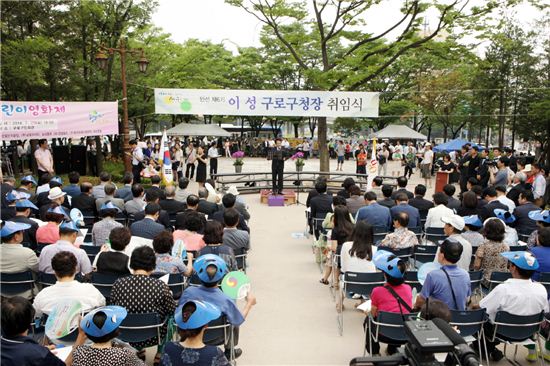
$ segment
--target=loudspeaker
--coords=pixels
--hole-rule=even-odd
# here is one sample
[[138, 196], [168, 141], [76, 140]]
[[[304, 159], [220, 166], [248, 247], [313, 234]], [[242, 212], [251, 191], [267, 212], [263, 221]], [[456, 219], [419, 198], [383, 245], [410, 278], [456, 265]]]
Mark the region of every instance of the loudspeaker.
[[57, 175], [63, 174], [67, 174], [69, 171], [69, 150], [68, 146], [52, 146], [53, 157], [54, 161], [54, 168]]
[[70, 170], [78, 172], [82, 176], [86, 176], [86, 166], [87, 168], [86, 159], [86, 146], [82, 145], [72, 145], [71, 149]]

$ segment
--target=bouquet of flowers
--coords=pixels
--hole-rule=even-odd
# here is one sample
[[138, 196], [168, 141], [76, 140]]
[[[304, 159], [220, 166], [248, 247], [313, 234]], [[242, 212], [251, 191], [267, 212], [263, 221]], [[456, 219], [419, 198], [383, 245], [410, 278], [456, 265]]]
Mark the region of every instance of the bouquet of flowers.
[[301, 152], [296, 152], [295, 154], [291, 156], [291, 159], [295, 161], [296, 166], [303, 166], [305, 165], [304, 158], [304, 154]]
[[243, 159], [245, 155], [245, 153], [244, 152], [239, 150], [235, 152], [231, 155], [235, 160], [233, 164], [235, 166], [242, 166], [244, 163]]

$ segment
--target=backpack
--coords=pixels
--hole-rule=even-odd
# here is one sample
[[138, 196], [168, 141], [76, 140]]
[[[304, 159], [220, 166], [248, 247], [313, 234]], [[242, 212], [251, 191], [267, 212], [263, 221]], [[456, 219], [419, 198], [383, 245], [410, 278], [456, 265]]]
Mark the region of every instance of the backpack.
[[386, 161], [387, 161], [385, 156], [383, 155], [379, 155], [378, 160], [379, 164], [381, 164], [381, 165], [386, 163]]

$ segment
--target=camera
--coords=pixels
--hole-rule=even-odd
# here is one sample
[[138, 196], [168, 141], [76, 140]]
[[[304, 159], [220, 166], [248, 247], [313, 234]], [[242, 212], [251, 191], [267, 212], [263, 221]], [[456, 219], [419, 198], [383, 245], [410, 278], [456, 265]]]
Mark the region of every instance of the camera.
[[[350, 366], [387, 366], [400, 365], [423, 366], [455, 365], [466, 366], [476, 366], [480, 365], [479, 358], [473, 349], [467, 345], [465, 341], [448, 323], [441, 319], [436, 318], [432, 320], [411, 320], [404, 322], [404, 330], [407, 335], [409, 342], [405, 345], [403, 353], [398, 353], [390, 356], [378, 357], [359, 357], [355, 358], [350, 361]], [[442, 354], [446, 357], [444, 362], [438, 361], [434, 355], [436, 354]]]

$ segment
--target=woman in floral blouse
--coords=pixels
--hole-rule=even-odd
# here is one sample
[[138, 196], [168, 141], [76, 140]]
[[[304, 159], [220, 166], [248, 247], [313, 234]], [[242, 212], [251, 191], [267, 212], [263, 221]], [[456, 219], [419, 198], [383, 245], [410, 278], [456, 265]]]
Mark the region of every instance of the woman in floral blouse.
[[485, 221], [483, 231], [486, 241], [478, 247], [475, 255], [474, 270], [483, 270], [483, 274], [482, 285], [488, 288], [490, 287], [490, 282], [489, 282], [492, 272], [496, 271], [503, 272], [508, 272], [506, 258], [502, 257], [499, 253], [509, 251], [509, 246], [503, 242], [505, 235], [505, 225], [500, 219], [492, 218]]

